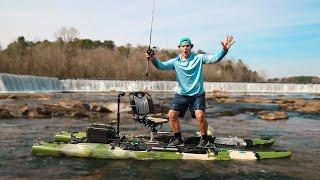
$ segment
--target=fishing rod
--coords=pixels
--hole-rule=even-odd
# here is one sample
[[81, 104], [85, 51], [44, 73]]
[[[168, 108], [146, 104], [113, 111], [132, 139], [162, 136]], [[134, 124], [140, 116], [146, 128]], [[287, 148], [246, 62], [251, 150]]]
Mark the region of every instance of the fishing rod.
[[[155, 0], [153, 0], [152, 13], [151, 23], [150, 28], [149, 43], [148, 50], [147, 48], [147, 53], [149, 56], [153, 53], [153, 50], [151, 48], [152, 32], [153, 26], [154, 15], [155, 5]], [[148, 68], [149, 70], [149, 65], [150, 57], [149, 57], [147, 61], [146, 71], [146, 75], [147, 77], [149, 75], [148, 70], [149, 72]]]

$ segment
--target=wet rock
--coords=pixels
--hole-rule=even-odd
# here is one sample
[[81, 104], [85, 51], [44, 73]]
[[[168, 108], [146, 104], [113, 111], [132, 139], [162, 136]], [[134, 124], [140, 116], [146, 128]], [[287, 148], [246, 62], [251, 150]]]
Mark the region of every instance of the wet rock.
[[286, 119], [288, 119], [288, 117], [286, 113], [287, 112], [281, 111], [261, 111], [259, 112], [258, 113], [258, 114], [261, 119], [270, 120]]
[[7, 98], [11, 95], [7, 94], [0, 94], [0, 99], [9, 99]]
[[70, 99], [65, 99], [61, 101], [60, 100], [59, 105], [67, 108], [85, 108], [88, 106], [84, 105], [84, 103], [78, 100]]
[[218, 116], [234, 116], [240, 112], [236, 110], [223, 110], [225, 111], [220, 111], [218, 112]]
[[29, 107], [28, 106], [24, 106], [24, 107], [20, 109], [20, 111], [23, 116], [27, 116], [30, 111]]
[[218, 97], [219, 98], [215, 97], [213, 100], [217, 101], [215, 102], [226, 103], [235, 103], [239, 101], [238, 99], [229, 97], [222, 97], [224, 98]]
[[295, 103], [294, 107], [296, 110], [297, 111], [302, 112], [306, 112], [313, 113], [320, 112], [320, 101], [318, 100], [314, 101], [305, 102], [303, 105], [299, 104], [300, 105], [296, 104]]
[[229, 96], [229, 92], [225, 91], [217, 90], [213, 90], [212, 93], [213, 98], [228, 98]]
[[6, 99], [13, 99], [17, 100], [28, 99], [39, 99], [37, 100], [45, 99], [47, 100], [52, 98], [52, 95], [48, 94], [8, 94], [7, 96], [6, 94]]
[[299, 112], [312, 113], [319, 113], [320, 111], [320, 100], [307, 100], [300, 98], [287, 99], [283, 98], [284, 99], [278, 100], [276, 101], [277, 105], [278, 103], [280, 107], [285, 110], [294, 110]]
[[5, 119], [14, 118], [14, 115], [10, 112], [11, 111], [5, 108], [0, 108], [0, 117], [1, 119]]
[[19, 109], [21, 115], [28, 118], [48, 118], [55, 117], [55, 114], [60, 111], [64, 111], [65, 108], [62, 107], [58, 105], [44, 104], [45, 105], [40, 105], [35, 107], [29, 106], [25, 106]]
[[[112, 112], [117, 112], [118, 106], [119, 105], [115, 102], [111, 102], [107, 103], [104, 103], [103, 106]], [[129, 103], [127, 102], [123, 102], [121, 103], [120, 104], [120, 112], [131, 112], [131, 107]]]
[[19, 99], [17, 95], [10, 95], [6, 98], [9, 99]]
[[265, 104], [272, 103], [272, 101], [273, 100], [269, 99], [254, 97], [247, 97], [249, 98], [244, 98], [240, 101], [246, 103], [258, 103]]
[[41, 115], [37, 112], [36, 108], [33, 108], [29, 109], [29, 111], [26, 116], [28, 118], [48, 118], [45, 116]]
[[79, 118], [89, 117], [89, 114], [86, 112], [82, 111], [78, 111], [76, 112], [72, 112], [70, 113], [70, 117]]
[[280, 108], [285, 110], [290, 111], [294, 110], [294, 104], [280, 104], [280, 106], [279, 104]]
[[36, 107], [36, 110], [38, 114], [46, 117], [51, 117], [51, 115], [54, 111], [55, 110], [44, 107]]
[[89, 109], [94, 112], [107, 113], [113, 112], [112, 111], [100, 104], [90, 104], [89, 106], [90, 108]]

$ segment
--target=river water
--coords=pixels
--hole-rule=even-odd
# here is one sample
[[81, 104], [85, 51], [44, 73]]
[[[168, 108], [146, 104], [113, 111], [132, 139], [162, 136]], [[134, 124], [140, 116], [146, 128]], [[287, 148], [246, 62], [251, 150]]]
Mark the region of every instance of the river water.
[[[216, 136], [256, 137], [265, 136], [271, 136], [276, 139], [276, 143], [268, 150], [281, 149], [291, 150], [293, 154], [291, 158], [255, 161], [216, 161], [212, 162], [194, 161], [146, 161], [68, 158], [46, 157], [32, 156], [31, 151], [32, 143], [35, 138], [39, 137], [45, 140], [52, 140], [57, 129], [61, 128], [65, 130], [83, 130], [94, 122], [87, 119], [56, 118], [52, 119], [0, 119], [0, 139], [1, 143], [0, 156], [0, 178], [5, 179], [9, 178], [34, 179], [52, 178], [57, 179], [152, 179], [320, 179], [320, 114], [302, 114], [294, 112], [289, 112], [289, 120], [270, 121], [260, 120], [255, 114], [245, 111], [233, 116], [221, 116], [221, 111], [233, 109], [254, 108], [269, 110], [278, 110], [277, 105], [241, 104], [220, 104], [208, 99], [207, 120], [209, 125], [213, 127]], [[89, 99], [109, 101], [115, 101], [115, 94], [60, 94], [55, 97], [72, 97], [80, 99]], [[121, 120], [121, 129], [125, 132], [143, 132], [147, 134], [139, 124], [134, 124], [129, 115], [122, 115]], [[184, 134], [197, 129], [195, 121], [188, 116], [181, 121]], [[155, 100], [164, 100], [170, 103], [170, 95], [152, 95]], [[112, 121], [98, 119], [93, 121], [103, 123]], [[30, 99], [28, 103], [37, 103]], [[9, 103], [8, 101], [2, 103]]]

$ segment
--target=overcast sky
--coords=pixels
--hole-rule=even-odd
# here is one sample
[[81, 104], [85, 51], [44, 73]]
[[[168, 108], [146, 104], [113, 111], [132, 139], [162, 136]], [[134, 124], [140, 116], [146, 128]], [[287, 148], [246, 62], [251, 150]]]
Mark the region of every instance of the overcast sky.
[[[227, 58], [241, 59], [252, 69], [264, 74], [269, 78], [276, 77], [297, 76], [301, 75], [320, 76], [320, 0], [227, 0], [223, 1], [213, 0], [155, 0], [155, 17], [153, 27], [152, 45], [162, 48], [177, 48], [178, 39], [186, 36], [191, 38], [195, 45], [194, 50], [200, 49], [211, 54], [221, 49], [220, 41], [228, 34], [232, 34], [235, 38], [236, 42], [228, 54]], [[129, 43], [133, 45], [148, 45], [151, 18], [152, 0], [124, 0], [120, 1], [102, 0], [0, 0], [0, 44], [4, 48], [19, 36], [23, 36], [28, 40], [55, 40], [54, 33], [62, 26], [76, 28], [80, 34], [80, 38], [89, 38], [95, 40], [113, 40], [117, 46]]]

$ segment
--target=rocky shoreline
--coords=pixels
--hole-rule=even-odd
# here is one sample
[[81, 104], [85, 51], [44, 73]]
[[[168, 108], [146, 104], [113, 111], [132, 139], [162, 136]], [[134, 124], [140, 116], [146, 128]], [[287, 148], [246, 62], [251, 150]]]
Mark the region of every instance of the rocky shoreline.
[[248, 96], [239, 97], [235, 97], [229, 96], [228, 92], [220, 91], [214, 91], [213, 94], [212, 99], [217, 102], [222, 103], [231, 104], [242, 103], [265, 104], [271, 104], [278, 105], [279, 109], [278, 111], [257, 111], [253, 110], [253, 112], [257, 114], [261, 119], [270, 120], [287, 119], [289, 118], [287, 114], [288, 111], [294, 111], [302, 113], [320, 113], [320, 99], [318, 98], [311, 99], [295, 98], [291, 98], [281, 95], [275, 98], [267, 98], [256, 96], [246, 97]]
[[[117, 102], [115, 101], [106, 102], [98, 101], [84, 101], [72, 98], [55, 99], [53, 102], [52, 99], [56, 98], [50, 94], [0, 94], [0, 100], [10, 100], [10, 103], [3, 103], [0, 106], [0, 119], [30, 118], [53, 118], [57, 117], [78, 118], [103, 118], [106, 116], [110, 117], [110, 116], [114, 117], [117, 110]], [[125, 101], [120, 103], [120, 111], [127, 114], [131, 113], [131, 108], [128, 101], [124, 100]], [[160, 112], [169, 110], [161, 104], [155, 104], [155, 108]], [[37, 103], [27, 103], [31, 101], [37, 101]]]
[[[0, 100], [10, 100], [11, 103], [3, 103], [0, 106], [0, 119], [29, 118], [51, 118], [58, 117], [81, 118], [102, 118], [107, 115], [115, 114], [117, 110], [117, 105], [116, 101], [112, 102], [90, 101], [90, 102], [79, 100], [75, 98], [68, 98], [56, 99], [55, 102], [50, 101], [55, 97], [49, 93], [47, 94], [0, 94]], [[250, 103], [257, 104], [273, 104], [279, 107], [277, 111], [269, 111], [258, 109], [246, 109], [246, 111], [252, 112], [260, 118], [266, 120], [289, 119], [287, 112], [314, 113], [320, 113], [320, 99], [316, 98], [314, 99], [292, 98], [284, 96], [279, 96], [275, 98], [268, 98], [256, 96], [249, 96], [237, 97], [231, 96], [226, 92], [215, 91], [212, 96], [207, 96], [207, 98], [217, 103], [224, 104]], [[155, 102], [156, 112], [167, 112], [169, 108], [168, 102], [164, 101]], [[128, 101], [125, 101], [120, 104], [120, 108], [122, 112], [130, 113], [131, 109]], [[220, 116], [231, 115], [235, 115], [241, 112], [233, 110], [226, 110], [219, 113]], [[27, 103], [31, 100], [35, 100], [39, 103]]]

